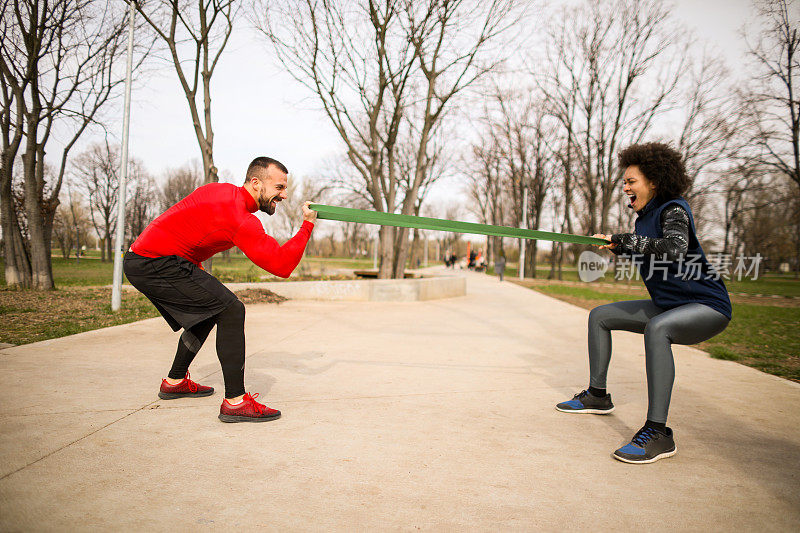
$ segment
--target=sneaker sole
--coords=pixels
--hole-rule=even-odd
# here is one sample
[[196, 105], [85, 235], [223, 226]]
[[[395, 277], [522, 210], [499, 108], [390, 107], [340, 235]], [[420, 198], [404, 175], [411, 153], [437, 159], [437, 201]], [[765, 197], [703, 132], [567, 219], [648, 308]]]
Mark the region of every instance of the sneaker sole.
[[662, 453], [650, 459], [644, 460], [632, 460], [625, 458], [619, 456], [614, 453], [611, 454], [613, 458], [625, 463], [632, 464], [647, 464], [652, 463], [661, 459], [671, 457], [675, 455], [677, 451], [677, 446], [671, 451]]
[[593, 409], [583, 409], [579, 410], [563, 409], [557, 406], [554, 408], [558, 411], [566, 413], [591, 414], [597, 414], [599, 415], [608, 414], [614, 411], [615, 407], [613, 407], [607, 410]]
[[190, 397], [203, 397], [212, 395], [214, 391], [212, 390], [209, 391], [193, 393], [173, 393], [159, 392], [158, 395], [159, 398], [166, 400], [176, 399]]
[[254, 417], [235, 415], [229, 415], [221, 414], [217, 417], [223, 422], [229, 423], [242, 422], [263, 422], [275, 420], [281, 417], [280, 412], [279, 414], [265, 417]]

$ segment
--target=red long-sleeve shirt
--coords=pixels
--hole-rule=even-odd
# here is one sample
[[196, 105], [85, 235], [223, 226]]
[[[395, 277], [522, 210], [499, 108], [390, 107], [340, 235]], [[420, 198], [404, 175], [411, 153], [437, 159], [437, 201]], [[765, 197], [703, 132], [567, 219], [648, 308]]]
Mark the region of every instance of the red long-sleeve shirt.
[[273, 238], [265, 233], [261, 223], [253, 214], [258, 208], [256, 201], [244, 187], [221, 183], [212, 183], [200, 187], [154, 220], [133, 243], [130, 250], [139, 255], [153, 258], [176, 254], [198, 265], [218, 252], [237, 246], [258, 266], [279, 277], [288, 278], [300, 261], [314, 225], [304, 220], [299, 232], [282, 246]]

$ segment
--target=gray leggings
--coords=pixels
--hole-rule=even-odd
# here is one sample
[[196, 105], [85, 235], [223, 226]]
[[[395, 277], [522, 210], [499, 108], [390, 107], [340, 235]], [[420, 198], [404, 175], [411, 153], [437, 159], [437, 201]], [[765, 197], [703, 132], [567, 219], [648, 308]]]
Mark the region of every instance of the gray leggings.
[[675, 372], [671, 343], [687, 345], [695, 344], [709, 339], [722, 332], [728, 325], [729, 319], [721, 313], [705, 305], [697, 303], [688, 304], [665, 311], [650, 300], [620, 301], [597, 307], [590, 312], [588, 324], [588, 347], [590, 366], [590, 386], [605, 390], [608, 367], [611, 355], [611, 330], [623, 330], [644, 334], [649, 405], [647, 419], [655, 422], [666, 423]]

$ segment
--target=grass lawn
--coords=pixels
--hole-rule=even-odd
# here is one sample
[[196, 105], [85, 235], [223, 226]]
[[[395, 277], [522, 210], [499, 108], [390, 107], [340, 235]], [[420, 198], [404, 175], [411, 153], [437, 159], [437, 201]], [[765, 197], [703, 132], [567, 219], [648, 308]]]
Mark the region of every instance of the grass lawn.
[[[737, 361], [765, 372], [800, 382], [800, 304], [791, 306], [766, 305], [733, 302], [733, 320], [723, 333], [697, 346], [715, 358]], [[600, 290], [588, 284], [581, 286], [559, 285], [534, 285], [522, 282], [525, 286], [576, 305], [589, 309], [602, 304], [629, 299], [647, 298], [646, 294], [626, 292], [622, 290], [615, 292], [606, 289]], [[779, 290], [768, 287], [764, 294], [769, 294]], [[779, 288], [782, 284], [779, 280], [775, 280]]]
[[[111, 311], [111, 288], [73, 286], [49, 291], [17, 291], [0, 289], [0, 320], [4, 326], [0, 330], [0, 342], [17, 345], [61, 337], [95, 329], [117, 325], [160, 316], [152, 304], [142, 295], [135, 291], [122, 291], [122, 308], [116, 313]], [[235, 292], [244, 303], [281, 303], [285, 298], [264, 289], [248, 289]]]
[[[52, 265], [56, 286], [60, 288], [81, 286], [86, 287], [106, 286], [112, 284], [113, 262], [101, 262], [98, 257], [88, 256], [77, 261], [74, 257], [67, 259], [53, 256]], [[303, 259], [293, 275], [291, 280], [314, 279], [336, 279], [344, 277], [339, 269], [372, 269], [372, 259], [326, 258], [307, 257]], [[221, 281], [226, 282], [282, 281], [282, 279], [271, 275], [255, 265], [244, 255], [233, 254], [227, 258], [216, 256], [213, 262], [213, 272]], [[0, 275], [0, 287], [6, 287], [5, 278]], [[0, 269], [4, 269], [4, 262], [0, 257]]]
[[[783, 274], [769, 273], [760, 274], [758, 279], [723, 280], [729, 292], [753, 295], [772, 295], [796, 297], [800, 298], [800, 280], [794, 278], [792, 274]], [[602, 283], [619, 285], [627, 290], [627, 286], [644, 288], [644, 283], [640, 280], [615, 280], [613, 272], [607, 272], [602, 279]], [[570, 266], [570, 269], [564, 269], [562, 273], [562, 280], [586, 285], [579, 278], [576, 268]], [[549, 266], [538, 266], [536, 279], [547, 280], [550, 270]], [[505, 278], [511, 280], [518, 280], [518, 269], [513, 266], [506, 268]], [[493, 266], [487, 272], [494, 274]]]
[[[110, 309], [113, 263], [100, 261], [98, 252], [78, 260], [53, 257], [52, 265], [57, 289], [53, 291], [17, 291], [5, 289], [5, 279], [0, 275], [0, 318], [4, 326], [0, 329], [0, 343], [19, 345], [159, 316], [152, 304], [140, 293], [133, 291], [123, 291], [122, 308], [114, 314]], [[336, 279], [346, 277], [339, 269], [371, 269], [373, 259], [325, 258], [311, 258], [303, 260], [291, 279]], [[215, 257], [213, 266], [214, 274], [224, 282], [280, 280], [257, 267], [245, 256], [232, 254], [229, 258]], [[267, 290], [256, 289], [236, 292], [240, 299], [246, 303], [279, 303], [281, 298]], [[5, 267], [0, 258], [0, 269]]]
[[158, 312], [144, 296], [137, 292], [123, 290], [121, 310], [115, 314], [111, 310], [111, 288], [68, 287], [51, 291], [24, 291], [0, 290], [0, 318], [4, 326], [0, 329], [0, 342], [17, 345], [70, 335], [99, 328], [127, 323], [158, 316]]

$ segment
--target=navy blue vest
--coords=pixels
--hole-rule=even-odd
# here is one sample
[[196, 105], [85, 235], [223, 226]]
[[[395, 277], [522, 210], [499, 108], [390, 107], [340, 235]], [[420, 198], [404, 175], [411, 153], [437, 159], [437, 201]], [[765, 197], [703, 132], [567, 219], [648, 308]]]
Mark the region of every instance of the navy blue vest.
[[687, 202], [682, 198], [667, 200], [658, 197], [651, 200], [641, 211], [637, 212], [638, 217], [635, 222], [635, 230], [636, 234], [653, 238], [664, 238], [661, 223], [661, 213], [667, 206], [677, 204], [687, 212], [690, 226], [688, 250], [682, 261], [668, 261], [664, 258], [648, 254], [635, 258], [642, 277], [654, 304], [664, 309], [670, 309], [690, 303], [698, 303], [706, 305], [718, 311], [730, 319], [733, 315], [728, 293], [722, 279], [714, 279], [715, 273], [713, 267], [709, 264], [697, 238], [692, 212]]

